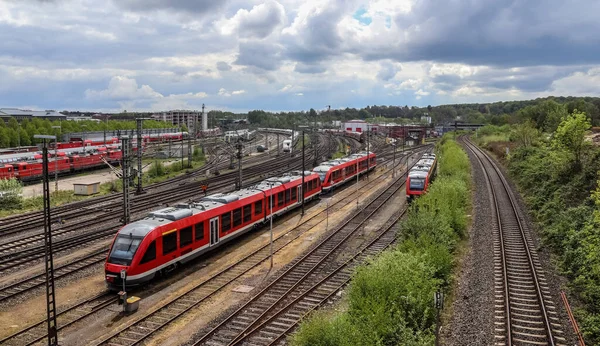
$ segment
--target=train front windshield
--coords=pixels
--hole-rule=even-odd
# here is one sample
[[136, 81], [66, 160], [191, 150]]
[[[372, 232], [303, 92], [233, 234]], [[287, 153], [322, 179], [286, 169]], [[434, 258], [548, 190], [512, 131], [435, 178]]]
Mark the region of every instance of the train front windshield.
[[424, 189], [425, 181], [425, 179], [415, 178], [410, 178], [410, 190], [414, 190], [421, 191]]
[[129, 266], [131, 263], [137, 249], [143, 238], [139, 237], [135, 237], [126, 235], [118, 235], [115, 241], [108, 260], [109, 263]]

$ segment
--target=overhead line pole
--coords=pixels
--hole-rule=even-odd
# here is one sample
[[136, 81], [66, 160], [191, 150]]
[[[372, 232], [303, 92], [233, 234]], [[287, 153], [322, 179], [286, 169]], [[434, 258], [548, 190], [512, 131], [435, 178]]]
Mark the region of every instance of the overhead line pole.
[[52, 247], [50, 200], [49, 175], [48, 164], [48, 150], [46, 140], [54, 139], [56, 142], [56, 136], [42, 135], [34, 135], [34, 138], [43, 139], [43, 190], [44, 212], [44, 233], [45, 267], [46, 294], [47, 330], [47, 340], [49, 346], [58, 346], [58, 341], [55, 295], [53, 258]]

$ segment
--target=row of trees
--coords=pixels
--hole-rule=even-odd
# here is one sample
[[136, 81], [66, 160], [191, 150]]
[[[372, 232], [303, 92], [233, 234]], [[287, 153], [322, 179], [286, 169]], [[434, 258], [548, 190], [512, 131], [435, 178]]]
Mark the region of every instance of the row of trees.
[[[111, 132], [117, 130], [130, 130], [136, 128], [136, 121], [123, 121], [113, 120], [105, 122], [81, 121], [52, 121], [45, 119], [35, 118], [31, 120], [24, 120], [19, 124], [16, 119], [10, 118], [8, 122], [0, 121], [0, 147], [4, 148], [8, 147], [25, 146], [36, 144], [35, 139], [32, 137], [36, 134], [56, 135], [74, 132], [108, 131]], [[170, 123], [152, 120], [145, 120], [143, 125], [145, 129], [167, 128], [174, 127]], [[60, 129], [51, 127], [60, 125]]]
[[209, 117], [223, 118], [232, 117], [247, 117], [250, 122], [259, 126], [272, 127], [289, 127], [299, 124], [305, 124], [315, 121], [326, 123], [335, 120], [367, 119], [379, 118], [384, 121], [393, 121], [397, 119], [413, 122], [419, 122], [421, 117], [426, 115], [431, 117], [433, 122], [437, 124], [450, 123], [459, 118], [464, 122], [499, 125], [520, 123], [529, 119], [533, 121], [538, 128], [547, 131], [555, 130], [562, 117], [576, 109], [585, 113], [590, 117], [592, 125], [600, 127], [600, 98], [590, 97], [548, 97], [533, 100], [501, 102], [477, 104], [462, 104], [419, 107], [374, 105], [359, 109], [351, 108], [315, 111], [312, 107], [309, 111], [293, 112], [280, 112], [276, 113], [259, 110], [250, 111], [247, 115], [215, 111], [209, 112]]

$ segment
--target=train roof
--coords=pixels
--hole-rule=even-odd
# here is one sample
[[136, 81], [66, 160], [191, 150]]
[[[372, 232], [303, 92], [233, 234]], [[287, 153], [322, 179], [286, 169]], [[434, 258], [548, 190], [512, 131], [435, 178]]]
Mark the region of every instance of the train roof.
[[[270, 189], [301, 178], [302, 176], [302, 171], [293, 171], [282, 176], [269, 178], [253, 186], [241, 190], [228, 193], [217, 193], [202, 198], [198, 201], [183, 203], [179, 203], [169, 207], [150, 212], [144, 219], [130, 223], [122, 228], [119, 232], [120, 235], [145, 236], [157, 227], [194, 215], [249, 197], [254, 196]], [[304, 171], [304, 176], [309, 176], [313, 173], [309, 171]]]
[[409, 171], [409, 178], [419, 178], [423, 179], [427, 178], [427, 174], [429, 173], [423, 171], [417, 170], [413, 170]]

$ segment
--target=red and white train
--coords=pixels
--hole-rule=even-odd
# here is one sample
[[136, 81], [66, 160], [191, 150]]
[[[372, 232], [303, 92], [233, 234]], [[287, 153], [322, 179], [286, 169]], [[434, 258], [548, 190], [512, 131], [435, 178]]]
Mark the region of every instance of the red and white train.
[[356, 177], [356, 174], [362, 174], [368, 170], [371, 171], [376, 167], [376, 154], [369, 152], [362, 152], [342, 158], [323, 162], [313, 169], [313, 172], [317, 173], [321, 179], [321, 181], [323, 192], [329, 192], [335, 187], [345, 183]]
[[[255, 186], [226, 194], [216, 194], [205, 197], [196, 202], [188, 204], [181, 204], [151, 212], [144, 219], [128, 224], [121, 229], [113, 240], [105, 265], [105, 279], [109, 289], [120, 290], [123, 283], [120, 275], [121, 269], [126, 271], [126, 286], [136, 286], [150, 281], [158, 274], [166, 272], [243, 234], [269, 221], [271, 217], [282, 214], [301, 205], [301, 195], [303, 190], [305, 200], [310, 200], [317, 197], [321, 191], [321, 181], [316, 173], [296, 171], [283, 176], [270, 178]], [[302, 174], [306, 183], [302, 187]]]
[[435, 178], [437, 166], [437, 160], [435, 154], [424, 154], [414, 167], [409, 171], [406, 186], [406, 198], [410, 201], [426, 192], [434, 178]]
[[[93, 152], [69, 155], [63, 152], [58, 152], [58, 157], [49, 158], [48, 172], [52, 176], [56, 171], [60, 174], [72, 173], [98, 167], [106, 166], [104, 160], [112, 164], [118, 164], [122, 157], [122, 151], [116, 148], [104, 147], [100, 147]], [[0, 179], [6, 179], [15, 178], [24, 182], [41, 179], [43, 174], [42, 159], [42, 155], [36, 153], [32, 160], [20, 161], [13, 163], [0, 163]]]

